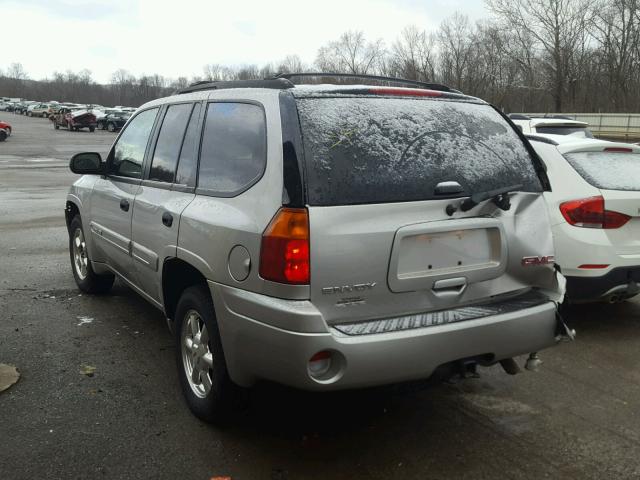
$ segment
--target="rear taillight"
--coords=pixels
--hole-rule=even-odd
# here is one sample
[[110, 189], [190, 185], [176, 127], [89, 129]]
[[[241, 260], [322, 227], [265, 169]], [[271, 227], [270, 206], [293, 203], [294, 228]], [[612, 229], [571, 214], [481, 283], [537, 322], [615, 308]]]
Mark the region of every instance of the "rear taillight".
[[613, 229], [620, 228], [630, 220], [630, 216], [617, 212], [605, 210], [604, 201], [603, 197], [599, 196], [565, 202], [560, 205], [560, 210], [563, 216], [568, 223], [576, 227], [606, 229]]
[[262, 239], [260, 263], [260, 275], [264, 279], [287, 284], [308, 284], [310, 280], [309, 224], [307, 209], [302, 209], [281, 208], [272, 220], [263, 234]]

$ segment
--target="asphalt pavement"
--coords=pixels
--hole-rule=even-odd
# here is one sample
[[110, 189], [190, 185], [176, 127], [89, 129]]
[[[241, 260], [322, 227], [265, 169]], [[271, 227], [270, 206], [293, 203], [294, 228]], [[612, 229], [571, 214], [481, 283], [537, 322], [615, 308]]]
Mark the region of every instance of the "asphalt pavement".
[[208, 479], [227, 476], [236, 479], [490, 479], [500, 478], [627, 479], [640, 478], [640, 302], [635, 300], [613, 305], [599, 304], [572, 308], [567, 320], [578, 332], [577, 340], [540, 353], [543, 363], [539, 372], [508, 376], [498, 367], [480, 370], [481, 377], [427, 387], [418, 384], [344, 393], [310, 394], [264, 383], [254, 390], [247, 408], [231, 425], [220, 429], [203, 423], [191, 415], [181, 396], [175, 365], [175, 348], [162, 314], [118, 282], [109, 296], [83, 296], [75, 287], [70, 268], [63, 211], [67, 187], [77, 178], [67, 168], [70, 155], [81, 150], [106, 153], [115, 136], [109, 133], [55, 131], [47, 120], [0, 113], [0, 119], [13, 124], [14, 135], [0, 145], [0, 363], [15, 365], [21, 374], [19, 382], [0, 394], [0, 479]]

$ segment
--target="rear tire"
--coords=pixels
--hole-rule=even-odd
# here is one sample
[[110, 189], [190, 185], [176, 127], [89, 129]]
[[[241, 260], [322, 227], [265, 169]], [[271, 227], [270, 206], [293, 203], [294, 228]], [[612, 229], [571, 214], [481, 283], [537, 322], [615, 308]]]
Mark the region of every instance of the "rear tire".
[[71, 222], [69, 228], [69, 249], [71, 265], [75, 281], [79, 289], [84, 292], [93, 294], [98, 293], [105, 293], [110, 291], [116, 277], [112, 274], [99, 275], [94, 272], [87, 251], [85, 238], [80, 215], [76, 215]]
[[176, 308], [175, 322], [176, 358], [179, 378], [187, 404], [194, 415], [207, 422], [220, 424], [224, 422], [243, 405], [247, 391], [234, 384], [228, 373], [214, 308], [210, 293], [205, 285], [198, 285], [187, 288], [182, 294]]
[[0, 131], [0, 142], [2, 142], [6, 140], [8, 136], [8, 134], [4, 131]]
[[89, 130], [92, 134], [95, 130], [95, 127], [89, 127]]
[[108, 124], [107, 122], [107, 130], [110, 132], [115, 132], [115, 125], [113, 123], [109, 122]]

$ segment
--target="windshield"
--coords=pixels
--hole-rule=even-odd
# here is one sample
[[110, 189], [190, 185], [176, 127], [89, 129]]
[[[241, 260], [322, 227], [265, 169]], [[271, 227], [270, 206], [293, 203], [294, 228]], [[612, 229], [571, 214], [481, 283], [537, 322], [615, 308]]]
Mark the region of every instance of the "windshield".
[[335, 205], [429, 200], [433, 198], [436, 185], [441, 182], [456, 181], [465, 189], [462, 196], [521, 183], [524, 191], [541, 191], [541, 186], [528, 151], [516, 133], [493, 108], [485, 104], [419, 99], [368, 97], [297, 98], [305, 153], [308, 202], [312, 205]]
[[552, 134], [557, 135], [574, 136], [580, 138], [594, 138], [593, 135], [589, 129], [585, 127], [563, 126], [536, 126], [536, 133]]
[[567, 153], [564, 156], [571, 165], [586, 181], [597, 188], [609, 190], [640, 191], [640, 153], [591, 152]]

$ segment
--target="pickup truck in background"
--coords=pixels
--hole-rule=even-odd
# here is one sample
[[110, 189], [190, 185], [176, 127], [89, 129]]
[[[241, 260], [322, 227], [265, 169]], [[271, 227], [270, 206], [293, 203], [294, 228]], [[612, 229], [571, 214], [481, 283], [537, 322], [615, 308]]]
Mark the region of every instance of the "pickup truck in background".
[[61, 126], [69, 129], [69, 131], [78, 131], [83, 128], [88, 128], [90, 132], [94, 132], [97, 124], [96, 116], [89, 111], [83, 109], [61, 108], [58, 112], [50, 117], [55, 129], [59, 129]]

